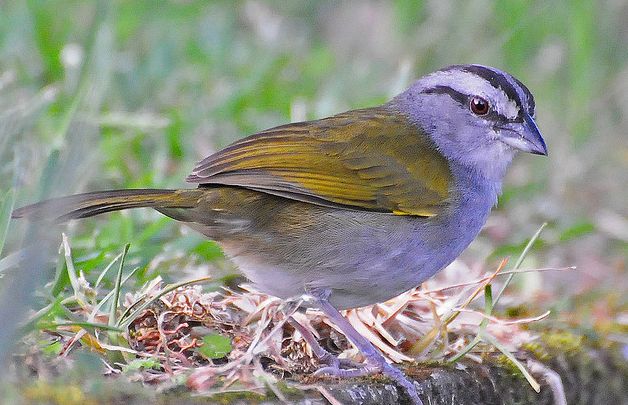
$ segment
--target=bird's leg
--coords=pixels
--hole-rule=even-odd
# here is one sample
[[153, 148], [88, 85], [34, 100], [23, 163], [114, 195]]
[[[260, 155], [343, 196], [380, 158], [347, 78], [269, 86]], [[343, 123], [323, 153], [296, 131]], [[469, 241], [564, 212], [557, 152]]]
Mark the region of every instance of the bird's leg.
[[[411, 400], [415, 404], [422, 405], [415, 386], [400, 370], [389, 364], [380, 352], [364, 337], [352, 326], [328, 300], [330, 294], [329, 290], [322, 291], [316, 290], [307, 291], [315, 300], [317, 305], [325, 314], [344, 334], [366, 358], [366, 367], [357, 370], [362, 371], [362, 375], [380, 372], [388, 377], [405, 389]], [[344, 370], [338, 367], [341, 364], [337, 363], [321, 369], [316, 374], [327, 374], [342, 377], [350, 377], [354, 375], [349, 372], [354, 370]], [[328, 356], [333, 356], [321, 347], [316, 342], [316, 346]], [[312, 346], [314, 353], [318, 350]], [[314, 342], [316, 339], [309, 333]], [[363, 370], [367, 371], [365, 374]]]
[[361, 364], [348, 359], [341, 359], [326, 350], [321, 346], [316, 338], [309, 329], [300, 324], [294, 317], [290, 317], [288, 321], [302, 336], [311, 349], [313, 354], [319, 362], [328, 366], [317, 370], [315, 374], [328, 374], [324, 372], [326, 369], [337, 370], [334, 375], [343, 374], [344, 377], [357, 377], [374, 373], [380, 371], [370, 369]]

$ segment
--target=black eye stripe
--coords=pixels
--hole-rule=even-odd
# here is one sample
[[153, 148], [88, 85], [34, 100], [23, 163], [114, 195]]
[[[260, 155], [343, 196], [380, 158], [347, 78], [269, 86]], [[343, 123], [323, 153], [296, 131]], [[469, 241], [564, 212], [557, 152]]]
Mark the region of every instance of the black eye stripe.
[[[471, 97], [450, 87], [441, 85], [438, 85], [431, 88], [424, 89], [421, 93], [430, 94], [446, 94], [466, 108], [468, 108]], [[524, 122], [520, 113], [515, 119], [510, 119], [504, 115], [497, 113], [492, 107], [487, 114], [482, 116], [482, 118], [496, 123], [497, 124], [504, 124], [510, 122]]]
[[422, 91], [423, 93], [430, 94], [448, 94], [451, 98], [464, 105], [468, 104], [469, 100], [469, 96], [454, 89], [450, 87], [441, 85], [438, 85], [431, 88], [428, 88]]

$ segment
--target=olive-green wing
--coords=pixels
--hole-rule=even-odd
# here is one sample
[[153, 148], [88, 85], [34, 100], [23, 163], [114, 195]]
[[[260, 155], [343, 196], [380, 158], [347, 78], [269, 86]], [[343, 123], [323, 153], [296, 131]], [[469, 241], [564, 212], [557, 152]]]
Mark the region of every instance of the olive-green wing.
[[352, 111], [320, 120], [289, 124], [267, 130], [243, 139], [208, 157], [199, 163], [186, 180], [203, 185], [217, 184], [238, 186], [305, 202], [327, 206], [407, 215], [432, 216], [445, 206], [448, 200], [451, 175], [447, 162], [426, 136], [403, 116], [386, 106]]

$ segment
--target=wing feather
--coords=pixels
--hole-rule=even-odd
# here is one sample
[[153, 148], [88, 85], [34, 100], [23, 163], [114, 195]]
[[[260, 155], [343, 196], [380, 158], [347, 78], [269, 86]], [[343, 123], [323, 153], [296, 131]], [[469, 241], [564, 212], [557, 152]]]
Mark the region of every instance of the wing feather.
[[188, 177], [187, 181], [204, 185], [219, 184], [238, 186], [310, 203], [341, 208], [408, 215], [434, 216], [448, 204], [452, 176], [447, 161], [424, 133], [391, 107], [381, 107], [351, 111], [320, 120], [290, 124], [266, 130], [243, 139], [202, 160]]

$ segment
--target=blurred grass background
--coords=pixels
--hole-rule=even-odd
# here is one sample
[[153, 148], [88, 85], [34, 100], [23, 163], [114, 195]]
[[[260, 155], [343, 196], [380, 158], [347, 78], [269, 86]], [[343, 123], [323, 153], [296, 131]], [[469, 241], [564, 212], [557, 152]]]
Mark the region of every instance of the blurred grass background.
[[[28, 224], [8, 221], [8, 207], [77, 192], [113, 188], [180, 187], [197, 160], [247, 134], [290, 121], [319, 118], [349, 109], [379, 104], [399, 92], [422, 74], [453, 63], [482, 63], [507, 70], [529, 86], [536, 98], [538, 123], [548, 143], [550, 158], [520, 156], [511, 170], [500, 203], [481, 236], [463, 256], [466, 263], [494, 265], [499, 257], [519, 252], [529, 236], [546, 220], [550, 225], [528, 259], [527, 268], [578, 265], [577, 273], [528, 273], [516, 286], [524, 298], [557, 310], [553, 322], [569, 325], [571, 317], [594, 324], [591, 314], [626, 310], [628, 234], [628, 0], [531, 2], [515, 1], [347, 1], [343, 2], [225, 1], [34, 1], [0, 1], [0, 201], [4, 202], [5, 214], [0, 213], [0, 273], [10, 273], [24, 243], [28, 244]], [[59, 244], [61, 229], [70, 234], [76, 266], [91, 280], [130, 242], [128, 266], [142, 268], [133, 278], [137, 286], [158, 274], [175, 281], [200, 272], [222, 275], [234, 272], [213, 243], [149, 210], [139, 210], [73, 223], [64, 228], [46, 230], [54, 244]], [[55, 272], [54, 256], [32, 265], [21, 286], [41, 287]], [[13, 304], [41, 308], [41, 293], [34, 303], [27, 298], [33, 291], [24, 291]], [[1, 280], [5, 304], [15, 289], [11, 276]], [[3, 224], [9, 224], [3, 249]], [[576, 307], [581, 315], [563, 315]]]

